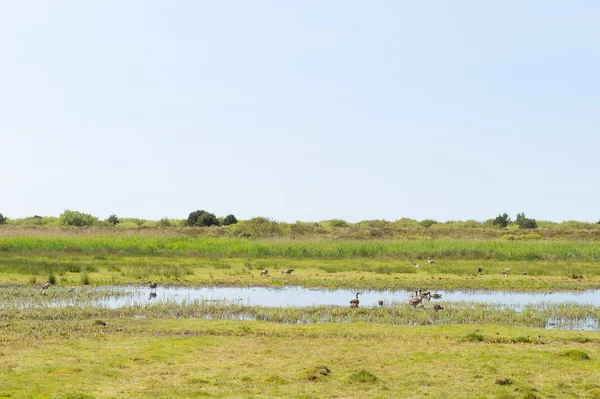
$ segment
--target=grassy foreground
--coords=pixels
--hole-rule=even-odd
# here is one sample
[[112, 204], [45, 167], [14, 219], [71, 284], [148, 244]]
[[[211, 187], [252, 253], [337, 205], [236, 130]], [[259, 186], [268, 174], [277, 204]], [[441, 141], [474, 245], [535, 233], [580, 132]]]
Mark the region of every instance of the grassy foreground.
[[[600, 334], [590, 332], [574, 332], [495, 326], [450, 326], [424, 327], [373, 325], [360, 323], [295, 326], [256, 322], [167, 319], [154, 320], [124, 318], [105, 320], [74, 320], [51, 322], [43, 320], [25, 320], [3, 323], [0, 329], [0, 398], [185, 398], [189, 397], [242, 398], [394, 398], [446, 397], [451, 398], [544, 398], [549, 397], [600, 398], [600, 383], [596, 380], [600, 367]], [[42, 339], [33, 331], [47, 331]], [[536, 337], [525, 343], [519, 337]]]

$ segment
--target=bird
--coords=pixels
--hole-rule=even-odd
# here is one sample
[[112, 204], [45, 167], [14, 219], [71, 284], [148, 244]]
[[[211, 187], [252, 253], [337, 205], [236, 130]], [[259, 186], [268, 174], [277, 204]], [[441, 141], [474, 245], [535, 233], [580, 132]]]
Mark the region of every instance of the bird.
[[442, 296], [441, 294], [435, 293], [430, 295], [432, 296], [430, 297], [437, 299], [441, 298]]
[[295, 269], [287, 269], [283, 271], [282, 270], [282, 274], [286, 274], [290, 275], [294, 270]]
[[71, 293], [75, 292], [76, 288], [72, 286], [70, 288], [69, 286], [68, 292], [72, 292]]
[[41, 288], [44, 290], [48, 289], [50, 287], [51, 283], [49, 281], [45, 283], [44, 283]]
[[437, 311], [445, 309], [444, 308], [444, 307], [438, 304], [434, 305], [433, 309]]
[[378, 303], [379, 306], [382, 307], [384, 306], [384, 302], [383, 300], [379, 300]]
[[481, 274], [483, 271], [484, 270], [480, 267], [479, 267], [477, 272], [479, 273], [477, 274]]
[[508, 273], [505, 269], [503, 272], [502, 270], [502, 274], [506, 276], [508, 275]]
[[413, 306], [416, 306], [422, 303], [423, 299], [423, 297], [419, 295], [415, 296], [411, 296], [408, 300], [407, 303]]
[[429, 264], [435, 264], [436, 262], [431, 260], [428, 256], [428, 260], [427, 258]]
[[522, 272], [522, 275], [528, 275], [528, 273], [529, 272], [526, 271]]
[[268, 275], [268, 270], [266, 269], [260, 272], [262, 273], [260, 274], [261, 276], [266, 275], [264, 276]]
[[359, 299], [358, 298], [359, 294], [362, 294], [359, 292], [356, 293], [356, 298], [351, 300], [350, 301], [350, 307], [358, 307], [359, 303]]
[[155, 290], [157, 288], [157, 284], [155, 281], [154, 283], [151, 281], [147, 282], [149, 283], [149, 288], [150, 286], [151, 290]]
[[416, 264], [416, 267], [420, 267], [423, 265], [419, 263], [420, 264]]

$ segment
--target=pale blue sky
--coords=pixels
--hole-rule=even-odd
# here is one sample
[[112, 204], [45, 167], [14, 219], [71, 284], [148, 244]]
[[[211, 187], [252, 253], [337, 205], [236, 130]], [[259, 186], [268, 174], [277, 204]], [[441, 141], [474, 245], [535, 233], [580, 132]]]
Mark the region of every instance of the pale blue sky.
[[347, 220], [417, 218], [485, 220], [503, 212], [556, 221], [572, 219], [594, 221], [600, 219], [600, 45], [600, 4], [596, 1], [238, 1], [4, 1], [0, 3], [0, 210], [5, 216], [58, 215], [66, 208], [88, 212], [105, 219], [110, 214], [142, 218], [183, 217], [197, 208], [223, 215], [232, 213], [241, 219], [265, 215], [280, 221], [342, 219]]

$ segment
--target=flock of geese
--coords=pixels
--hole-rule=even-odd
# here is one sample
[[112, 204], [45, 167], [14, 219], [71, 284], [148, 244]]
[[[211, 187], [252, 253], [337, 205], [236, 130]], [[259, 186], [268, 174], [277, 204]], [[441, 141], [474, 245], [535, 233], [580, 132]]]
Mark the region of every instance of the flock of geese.
[[[443, 295], [436, 293], [432, 293], [429, 291], [424, 292], [420, 289], [417, 289], [409, 295], [409, 297], [406, 303], [418, 308], [424, 308], [424, 301], [429, 301], [432, 299], [440, 299]], [[356, 292], [355, 297], [349, 301], [350, 307], [353, 308], [358, 308], [360, 303], [359, 298], [360, 292]], [[148, 281], [148, 285], [151, 290], [150, 298], [156, 297], [156, 291], [158, 284], [157, 282]], [[50, 280], [41, 286], [44, 294], [51, 285]], [[282, 274], [291, 275], [294, 269], [286, 269], [282, 271]], [[432, 308], [437, 311], [445, 309], [444, 307], [438, 304], [437, 304]], [[508, 275], [512, 268], [505, 268], [501, 273], [506, 276]], [[269, 271], [266, 269], [261, 271], [260, 276], [267, 276], [268, 278]], [[378, 300], [378, 307], [384, 307], [384, 300]], [[436, 262], [432, 260], [428, 256], [427, 260], [429, 264], [436, 264]], [[412, 259], [409, 264], [417, 267], [421, 267], [421, 264], [413, 264]], [[477, 271], [478, 274], [482, 274], [483, 270], [480, 266]], [[75, 287], [70, 287], [69, 292], [75, 292]], [[528, 274], [525, 270], [522, 274], [526, 275]]]

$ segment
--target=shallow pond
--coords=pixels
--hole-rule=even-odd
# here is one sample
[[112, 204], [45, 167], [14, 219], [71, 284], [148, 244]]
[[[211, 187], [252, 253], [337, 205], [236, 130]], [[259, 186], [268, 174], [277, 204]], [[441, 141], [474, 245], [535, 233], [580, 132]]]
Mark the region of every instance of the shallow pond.
[[[278, 307], [335, 306], [348, 306], [350, 300], [355, 297], [355, 291], [344, 289], [329, 290], [298, 287], [271, 288], [259, 287], [159, 287], [155, 290], [133, 286], [101, 287], [97, 290], [110, 290], [115, 292], [115, 296], [108, 296], [97, 300], [98, 305], [113, 308], [137, 305], [142, 306], [158, 302], [187, 303], [194, 301], [220, 301], [251, 306]], [[488, 303], [500, 303], [519, 309], [525, 305], [541, 303], [569, 303], [600, 305], [600, 290], [591, 290], [580, 292], [535, 293], [493, 291], [435, 291], [441, 295], [444, 302], [469, 301]], [[386, 306], [395, 303], [405, 303], [410, 293], [404, 290], [384, 291], [372, 291], [363, 290], [359, 298], [361, 307], [377, 306], [378, 300], [383, 300]], [[56, 305], [70, 305], [69, 300]]]

